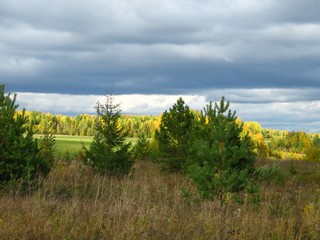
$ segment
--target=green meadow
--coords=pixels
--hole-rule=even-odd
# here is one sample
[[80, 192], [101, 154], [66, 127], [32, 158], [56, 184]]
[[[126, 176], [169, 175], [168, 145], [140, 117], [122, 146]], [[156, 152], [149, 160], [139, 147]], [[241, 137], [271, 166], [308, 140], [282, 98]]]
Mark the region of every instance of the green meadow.
[[88, 136], [73, 136], [61, 135], [57, 135], [56, 137], [55, 135], [56, 146], [56, 150], [57, 156], [60, 156], [66, 154], [67, 152], [71, 155], [76, 155], [81, 149], [84, 145], [87, 148], [89, 148], [91, 142], [93, 138], [94, 137]]
[[[57, 158], [75, 158], [79, 152], [83, 147], [84, 146], [87, 148], [91, 147], [90, 146], [91, 141], [93, 140], [93, 136], [80, 136], [60, 135], [55, 135], [55, 146], [56, 154]], [[125, 141], [131, 142], [133, 146], [137, 140], [137, 138], [126, 138], [128, 139]], [[37, 139], [41, 137], [41, 135], [36, 135]]]

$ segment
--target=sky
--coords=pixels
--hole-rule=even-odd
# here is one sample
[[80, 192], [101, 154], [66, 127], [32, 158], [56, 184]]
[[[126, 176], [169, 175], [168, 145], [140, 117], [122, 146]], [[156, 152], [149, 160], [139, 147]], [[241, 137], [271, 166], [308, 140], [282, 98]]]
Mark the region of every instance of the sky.
[[103, 95], [112, 90], [124, 113], [158, 115], [173, 105], [180, 95], [191, 108], [201, 110], [209, 101], [218, 102], [223, 95], [231, 104], [231, 109], [237, 111], [237, 116], [246, 121], [257, 121], [265, 128], [313, 132], [320, 132], [320, 0], [314, 0], [167, 0], [67, 0], [22, 0], [18, 1], [0, 0], [0, 84], [5, 84], [7, 92], [17, 93], [17, 103], [28, 110], [32, 110], [73, 115], [84, 113], [95, 114], [94, 107], [97, 101], [103, 101]]

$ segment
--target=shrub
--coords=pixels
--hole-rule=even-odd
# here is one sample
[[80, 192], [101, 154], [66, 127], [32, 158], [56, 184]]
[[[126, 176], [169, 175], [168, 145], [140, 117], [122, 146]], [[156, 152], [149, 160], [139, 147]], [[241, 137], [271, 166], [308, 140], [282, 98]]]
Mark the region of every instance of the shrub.
[[153, 133], [149, 142], [150, 157], [152, 160], [152, 161], [156, 162], [159, 156], [159, 146], [158, 142], [155, 137], [155, 133]]
[[203, 166], [195, 165], [191, 165], [189, 169], [190, 174], [197, 187], [202, 198], [207, 199], [214, 199], [215, 195], [221, 197], [222, 193], [234, 192], [238, 192], [242, 191], [246, 189], [250, 181], [250, 175], [248, 169], [241, 170], [227, 169], [221, 171], [217, 168], [211, 165], [207, 162], [203, 162]]
[[137, 142], [134, 147], [132, 151], [132, 154], [133, 158], [137, 159], [144, 160], [148, 159], [150, 152], [150, 142], [144, 135], [140, 135]]
[[50, 133], [47, 131], [45, 131], [43, 136], [38, 140], [39, 142], [38, 144], [40, 149], [39, 154], [40, 155], [42, 159], [46, 159], [47, 163], [47, 167], [51, 168], [53, 166], [55, 158], [55, 138], [53, 134], [54, 133]]
[[318, 147], [313, 147], [315, 146], [307, 148], [306, 153], [305, 159], [308, 161], [315, 162], [320, 161], [320, 148]]

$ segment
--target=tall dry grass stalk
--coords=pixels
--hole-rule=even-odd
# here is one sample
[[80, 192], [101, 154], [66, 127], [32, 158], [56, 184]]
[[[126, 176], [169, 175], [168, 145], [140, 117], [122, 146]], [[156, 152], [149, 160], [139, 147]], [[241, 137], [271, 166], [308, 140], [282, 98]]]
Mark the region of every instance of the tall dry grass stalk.
[[219, 200], [209, 201], [201, 201], [196, 194], [196, 190], [191, 182], [184, 176], [164, 173], [159, 171], [157, 166], [149, 162], [136, 162], [135, 173], [128, 177], [119, 179], [96, 175], [76, 161], [69, 165], [59, 164], [46, 180], [41, 188], [35, 193], [25, 196], [15, 193], [4, 193], [0, 199], [0, 239], [174, 239], [320, 239], [320, 186], [314, 183], [302, 184], [293, 180], [287, 181], [283, 186], [267, 185], [262, 185], [259, 193], [261, 201], [256, 201], [250, 196], [242, 196], [244, 202], [240, 204], [227, 199], [223, 204]]

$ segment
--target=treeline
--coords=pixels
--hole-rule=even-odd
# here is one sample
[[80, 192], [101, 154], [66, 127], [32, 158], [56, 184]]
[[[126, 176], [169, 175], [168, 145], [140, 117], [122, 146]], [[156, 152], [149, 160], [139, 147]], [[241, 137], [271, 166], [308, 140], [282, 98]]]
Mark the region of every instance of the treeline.
[[[49, 132], [58, 135], [86, 136], [94, 136], [95, 132], [96, 122], [97, 117], [93, 115], [84, 114], [78, 115], [74, 117], [61, 115], [61, 114], [54, 115], [50, 113], [46, 113], [35, 111], [26, 111], [25, 116], [29, 119], [28, 124], [32, 124], [34, 131], [39, 134], [43, 134]], [[159, 126], [162, 117], [156, 116], [141, 116], [121, 115], [119, 122], [124, 129], [128, 133], [128, 137], [136, 138], [142, 135], [150, 139], [152, 135]], [[19, 111], [18, 114], [22, 112], [23, 111]]]
[[291, 131], [285, 131], [268, 129], [264, 129], [263, 133], [267, 146], [269, 150], [269, 157], [274, 159], [297, 160], [301, 160], [305, 159], [313, 161], [315, 160], [319, 160], [317, 156], [311, 156], [311, 153], [317, 152], [316, 155], [320, 155], [320, 138], [318, 133], [314, 133], [312, 134], [301, 131], [297, 132]]
[[[320, 148], [320, 139], [319, 134], [315, 134], [306, 133], [302, 131], [298, 132], [278, 130], [268, 129], [263, 129], [259, 122], [245, 122], [243, 127], [244, 133], [248, 133], [255, 145], [255, 152], [259, 158], [289, 159], [300, 160], [305, 158], [310, 149]], [[58, 135], [90, 136], [94, 136], [97, 116], [85, 114], [78, 115], [74, 117], [66, 116], [59, 114], [55, 115], [50, 113], [46, 113], [34, 111], [28, 111], [24, 113], [28, 119], [29, 124], [32, 124], [35, 132], [41, 134], [48, 132]], [[157, 116], [145, 116], [127, 115], [122, 115], [119, 119], [119, 123], [128, 134], [128, 137], [133, 138], [137, 138], [143, 136], [147, 138], [151, 138], [159, 127], [161, 122], [161, 115]], [[240, 124], [242, 120], [238, 119], [238, 124]]]

